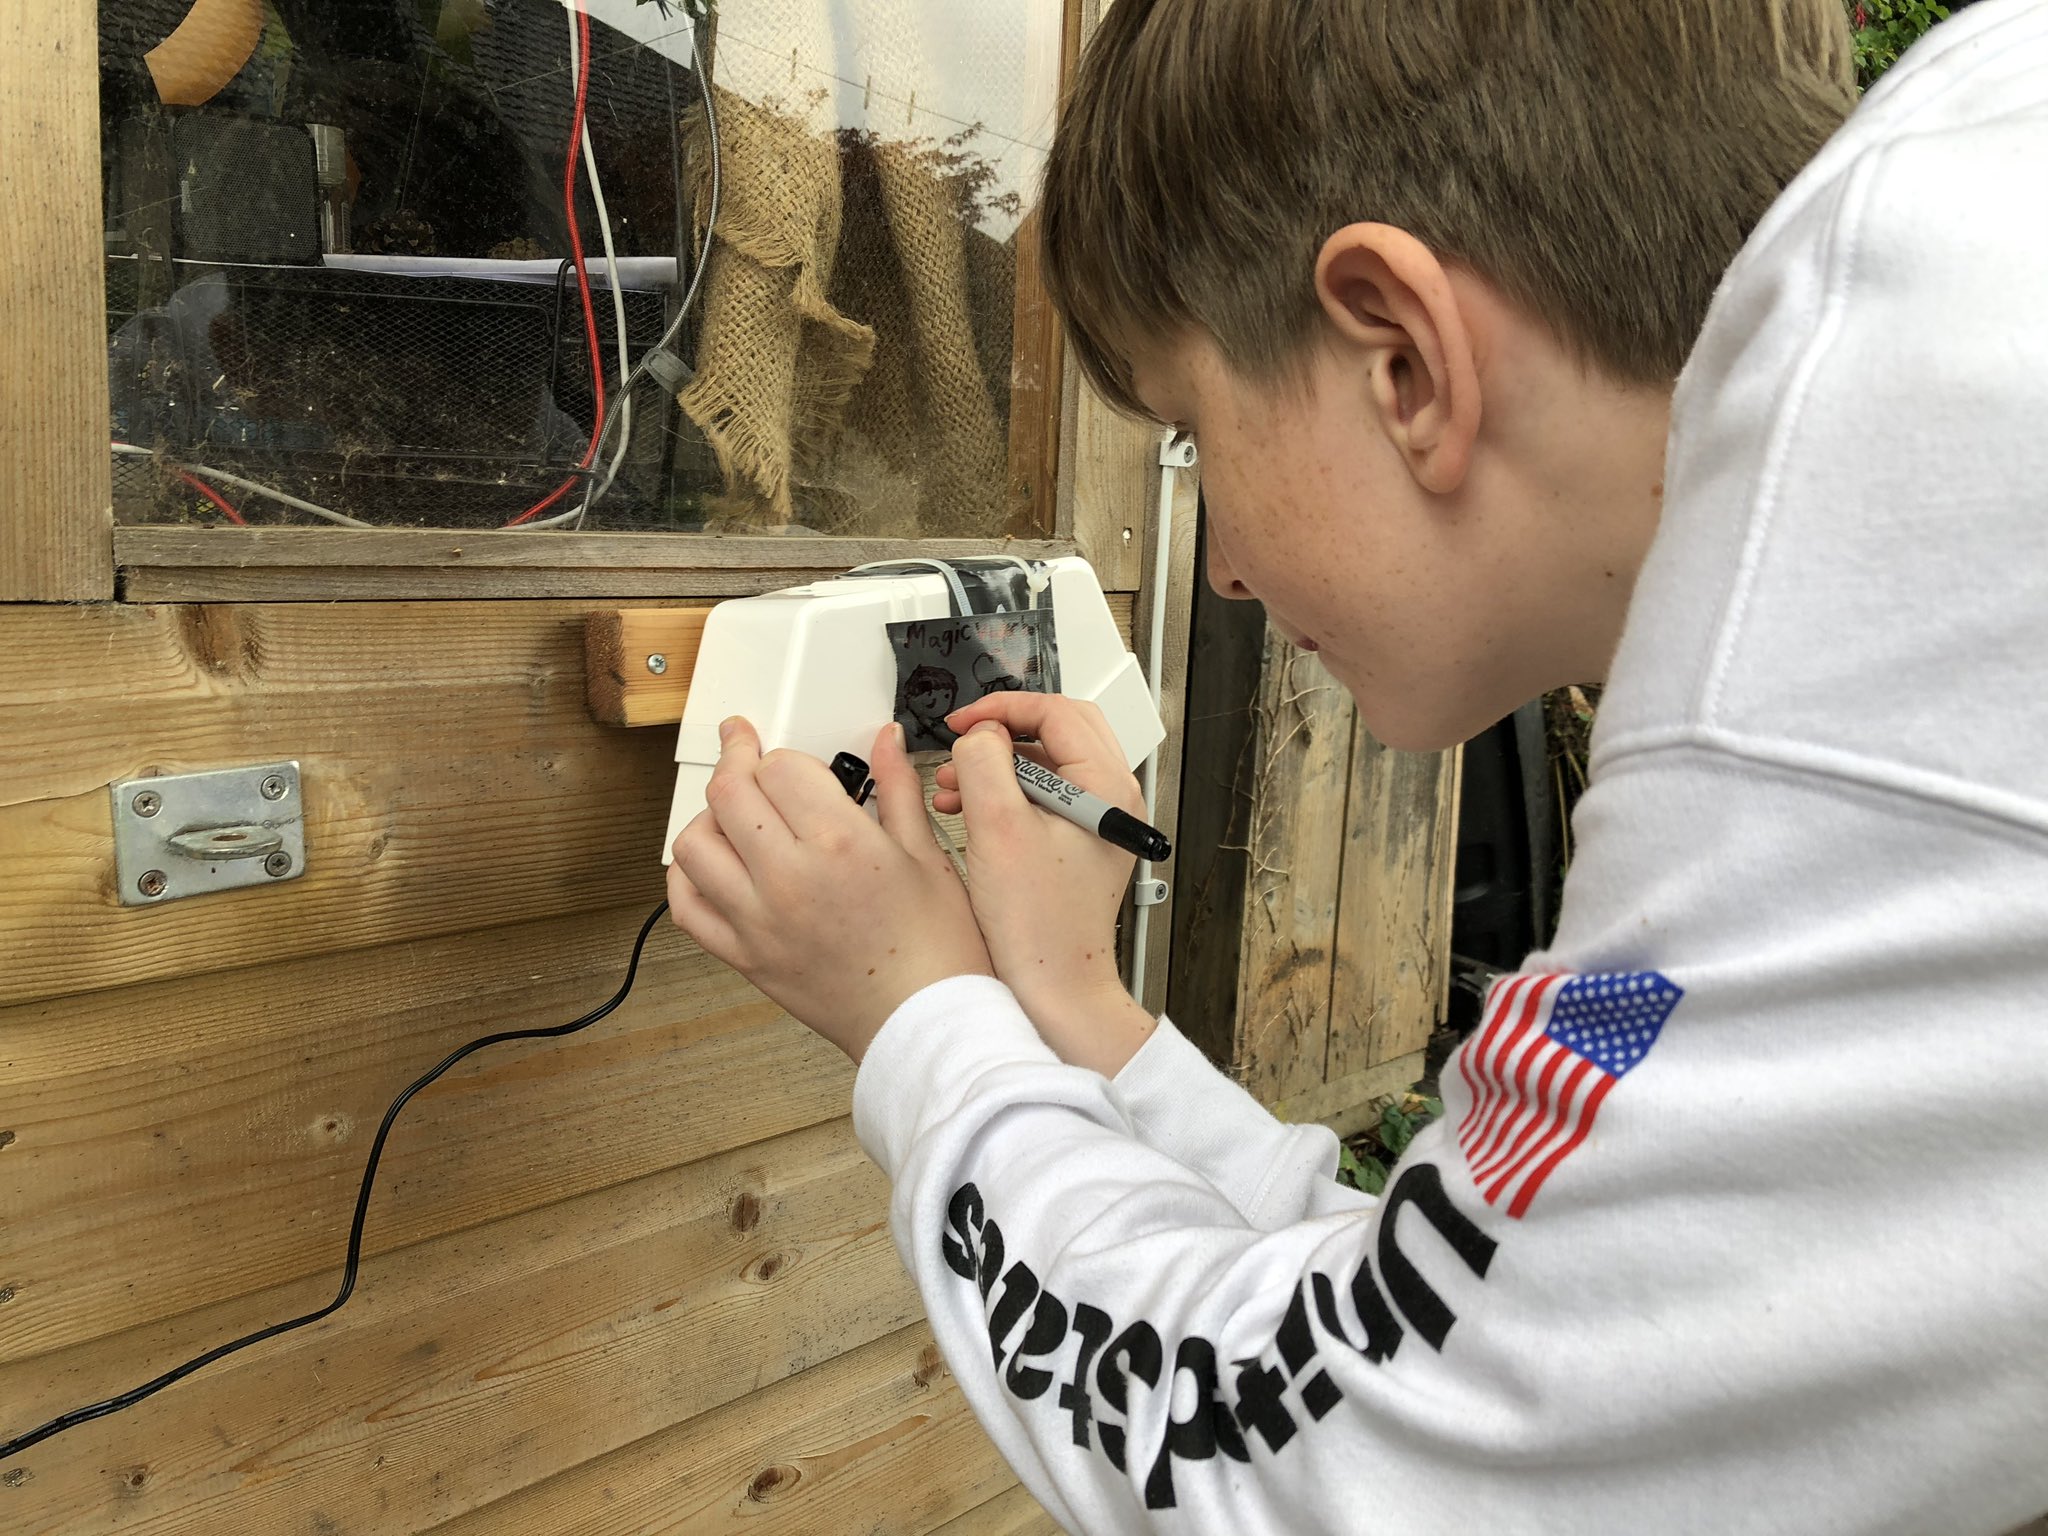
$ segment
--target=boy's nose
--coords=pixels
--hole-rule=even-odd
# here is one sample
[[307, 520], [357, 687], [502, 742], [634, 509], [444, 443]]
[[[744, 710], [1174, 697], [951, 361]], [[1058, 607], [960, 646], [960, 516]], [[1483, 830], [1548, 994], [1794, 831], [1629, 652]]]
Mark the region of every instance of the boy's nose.
[[1207, 542], [1207, 579], [1212, 589], [1221, 597], [1232, 600], [1251, 600], [1254, 594], [1235, 576], [1212, 532]]

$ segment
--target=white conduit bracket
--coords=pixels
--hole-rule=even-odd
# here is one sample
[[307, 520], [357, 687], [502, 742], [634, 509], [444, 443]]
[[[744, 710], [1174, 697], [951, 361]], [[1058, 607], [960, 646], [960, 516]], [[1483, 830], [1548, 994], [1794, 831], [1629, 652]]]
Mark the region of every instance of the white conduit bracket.
[[[1158, 452], [1160, 476], [1155, 532], [1148, 642], [1147, 674], [1155, 711], [1161, 708], [1166, 612], [1171, 561], [1173, 509], [1179, 471], [1195, 467], [1198, 453], [1191, 435], [1171, 430], [1162, 436]], [[1133, 998], [1143, 1003], [1151, 908], [1167, 900], [1168, 885], [1154, 875], [1152, 862], [1140, 861], [1134, 875], [1131, 962], [1128, 988]], [[1149, 755], [1140, 772], [1146, 822], [1156, 826], [1158, 758], [1161, 747]]]

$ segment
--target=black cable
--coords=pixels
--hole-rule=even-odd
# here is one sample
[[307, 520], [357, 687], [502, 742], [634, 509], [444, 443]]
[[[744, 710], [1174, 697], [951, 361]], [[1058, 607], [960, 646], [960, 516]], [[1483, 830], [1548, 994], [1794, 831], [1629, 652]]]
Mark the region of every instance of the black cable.
[[0, 1445], [0, 1460], [5, 1460], [65, 1430], [126, 1409], [233, 1352], [329, 1317], [349, 1300], [356, 1283], [367, 1211], [374, 1181], [386, 1140], [396, 1117], [412, 1097], [466, 1057], [492, 1045], [518, 1040], [556, 1038], [582, 1030], [613, 1012], [632, 991], [645, 942], [669, 905], [664, 899], [645, 920], [634, 943], [625, 979], [609, 1000], [570, 1023], [543, 1028], [500, 1032], [464, 1044], [401, 1092], [386, 1111], [369, 1154], [352, 1221], [342, 1281], [336, 1297], [321, 1308], [294, 1319], [274, 1324], [212, 1349], [127, 1392], [59, 1415], [31, 1432]]

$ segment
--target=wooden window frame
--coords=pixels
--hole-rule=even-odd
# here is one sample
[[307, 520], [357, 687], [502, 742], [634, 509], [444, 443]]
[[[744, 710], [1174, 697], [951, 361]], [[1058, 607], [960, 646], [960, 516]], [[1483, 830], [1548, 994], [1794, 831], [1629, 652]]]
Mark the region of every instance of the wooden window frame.
[[[1009, 480], [1051, 498], [1051, 537], [940, 539], [422, 529], [115, 527], [111, 491], [96, 0], [51, 0], [39, 7], [9, 7], [0, 24], [0, 226], [19, 231], [23, 260], [0, 290], [0, 601], [263, 601], [740, 594], [772, 589], [867, 561], [914, 555], [956, 558], [995, 552], [1041, 557], [1077, 552], [1092, 560], [1107, 590], [1136, 591], [1142, 584], [1143, 522], [1156, 472], [1138, 445], [1153, 433], [1112, 415], [1082, 384], [1062, 349], [1030, 241], [1020, 244], [1017, 355], [1032, 357], [1013, 393]], [[1103, 0], [1066, 0], [1062, 73], [1069, 76]]]

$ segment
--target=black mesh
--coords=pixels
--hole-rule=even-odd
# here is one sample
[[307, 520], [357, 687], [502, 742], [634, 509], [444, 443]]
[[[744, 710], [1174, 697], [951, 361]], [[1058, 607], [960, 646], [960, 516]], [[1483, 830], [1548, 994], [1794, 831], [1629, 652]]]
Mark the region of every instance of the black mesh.
[[[205, 107], [162, 107], [141, 58], [177, 26], [189, 0], [103, 0], [101, 27], [111, 404], [115, 437], [190, 463], [216, 466], [378, 525], [494, 526], [515, 516], [572, 474], [596, 425], [587, 340], [560, 197], [572, 97], [565, 13], [553, 0], [496, 0], [470, 39], [435, 39], [436, 4], [407, 0], [280, 0], [264, 44]], [[671, 110], [696, 100], [697, 82], [665, 58], [593, 21], [588, 116], [619, 255], [676, 257], [679, 135]], [[715, 480], [703, 448], [657, 385], [638, 387], [629, 455], [595, 518], [608, 526], [686, 526]], [[339, 129], [348, 151], [350, 198], [343, 242], [352, 254], [555, 261], [541, 282], [363, 272], [323, 265], [311, 124]], [[130, 522], [217, 516], [184, 483], [129, 462], [116, 480], [118, 511]], [[663, 333], [671, 290], [626, 290], [627, 331], [635, 359]], [[597, 279], [591, 291], [607, 380], [620, 374], [610, 291]], [[578, 215], [587, 259], [603, 255], [596, 211], [579, 168]], [[306, 520], [244, 491], [221, 488], [251, 521]]]

